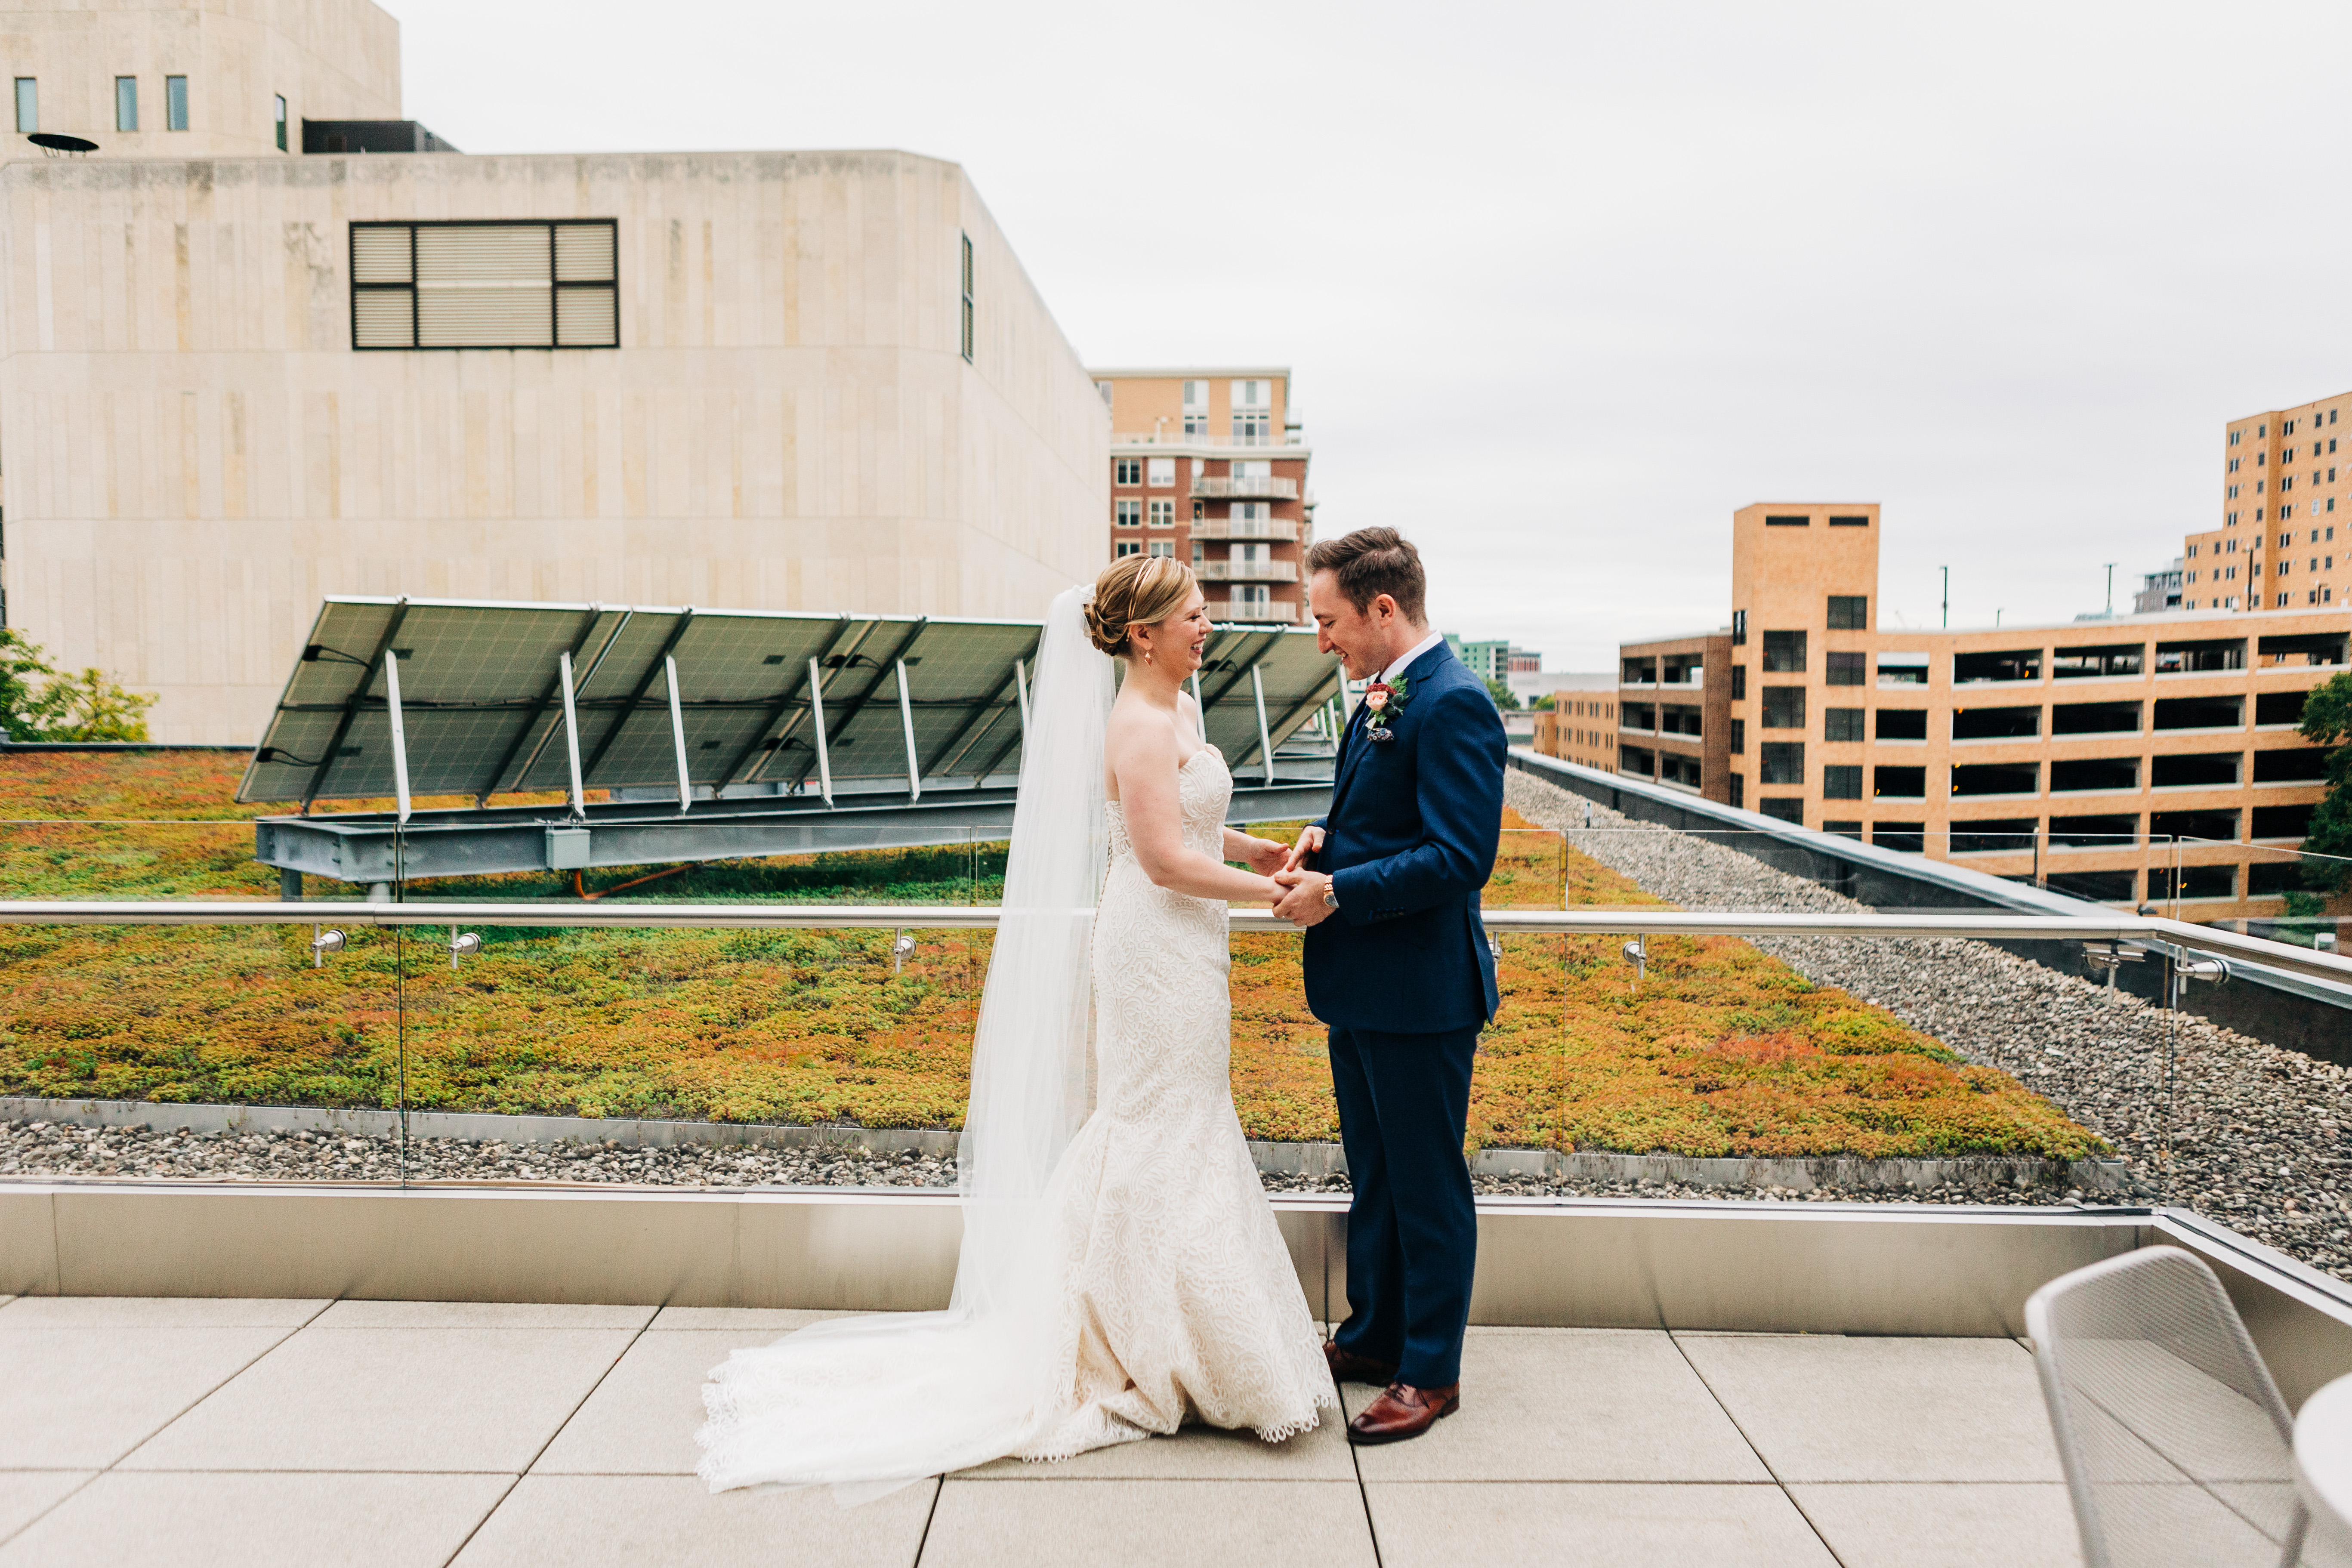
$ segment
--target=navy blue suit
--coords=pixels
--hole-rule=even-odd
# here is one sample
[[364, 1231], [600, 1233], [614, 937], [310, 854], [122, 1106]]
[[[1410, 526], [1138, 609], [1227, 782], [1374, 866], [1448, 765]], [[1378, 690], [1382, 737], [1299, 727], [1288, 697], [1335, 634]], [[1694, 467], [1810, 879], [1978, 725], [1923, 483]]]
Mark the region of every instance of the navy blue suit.
[[1342, 1137], [1353, 1186], [1348, 1238], [1348, 1319], [1334, 1336], [1343, 1349], [1399, 1366], [1399, 1381], [1425, 1389], [1456, 1383], [1475, 1258], [1475, 1211], [1464, 1148], [1471, 1067], [1478, 1035], [1499, 1004], [1495, 972], [1476, 906], [1498, 847], [1507, 742], [1499, 717], [1484, 684], [1441, 643], [1406, 668], [1404, 701], [1390, 705], [1387, 741], [1370, 740], [1360, 705], [1344, 735], [1318, 868], [1330, 873], [1339, 909], [1305, 934], [1304, 970], [1309, 1008], [1327, 1025]]

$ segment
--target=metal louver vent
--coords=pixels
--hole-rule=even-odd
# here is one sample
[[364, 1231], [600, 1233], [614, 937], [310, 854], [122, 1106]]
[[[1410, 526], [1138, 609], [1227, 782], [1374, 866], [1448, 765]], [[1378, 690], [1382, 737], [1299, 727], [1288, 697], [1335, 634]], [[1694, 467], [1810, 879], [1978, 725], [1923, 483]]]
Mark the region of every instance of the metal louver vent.
[[616, 226], [612, 220], [353, 224], [352, 231], [353, 346], [360, 349], [509, 349], [617, 346]]

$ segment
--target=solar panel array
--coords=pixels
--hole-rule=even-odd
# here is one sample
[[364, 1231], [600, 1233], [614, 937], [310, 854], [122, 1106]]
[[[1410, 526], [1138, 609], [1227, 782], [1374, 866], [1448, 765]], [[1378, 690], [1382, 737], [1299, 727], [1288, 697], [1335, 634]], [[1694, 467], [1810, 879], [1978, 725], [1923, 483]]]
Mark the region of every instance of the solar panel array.
[[[898, 679], [902, 663], [919, 777], [966, 782], [1017, 771], [1022, 729], [1015, 666], [1034, 660], [1038, 623], [656, 607], [340, 597], [328, 598], [237, 792], [240, 802], [290, 802], [390, 796], [395, 789], [384, 662], [396, 657], [411, 793], [415, 796], [565, 790], [571, 780], [560, 665], [570, 656], [583, 789], [678, 784], [666, 660], [674, 662], [688, 771], [694, 785], [794, 784], [817, 776], [816, 715], [821, 704], [830, 772], [835, 782], [904, 782], [909, 761]], [[1221, 626], [1211, 636], [1200, 678], [1207, 732], [1238, 772], [1262, 765], [1257, 700], [1276, 746], [1339, 690], [1339, 667], [1306, 631]]]

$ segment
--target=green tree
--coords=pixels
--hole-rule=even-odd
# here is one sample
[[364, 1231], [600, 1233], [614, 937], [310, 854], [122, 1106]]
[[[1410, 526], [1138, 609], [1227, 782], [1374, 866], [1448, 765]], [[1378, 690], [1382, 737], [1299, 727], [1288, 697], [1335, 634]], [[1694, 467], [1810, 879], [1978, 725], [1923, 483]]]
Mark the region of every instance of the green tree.
[[2325, 760], [2326, 793], [2311, 817], [2304, 845], [2303, 878], [2307, 887], [2340, 892], [2352, 879], [2352, 671], [2339, 674], [2308, 692], [2299, 731], [2308, 741], [2334, 748]]
[[1533, 711], [1549, 711], [1554, 710], [1556, 701], [1555, 695], [1547, 693], [1539, 697], [1530, 705]]
[[15, 629], [0, 627], [0, 728], [12, 742], [137, 742], [148, 739], [145, 713], [158, 699], [126, 689], [98, 668], [87, 668], [78, 673], [60, 672], [47, 661], [43, 650]]
[[1517, 710], [1521, 705], [1516, 695], [1510, 689], [1507, 681], [1501, 679], [1488, 678], [1486, 684], [1491, 698], [1498, 710], [1507, 711]]

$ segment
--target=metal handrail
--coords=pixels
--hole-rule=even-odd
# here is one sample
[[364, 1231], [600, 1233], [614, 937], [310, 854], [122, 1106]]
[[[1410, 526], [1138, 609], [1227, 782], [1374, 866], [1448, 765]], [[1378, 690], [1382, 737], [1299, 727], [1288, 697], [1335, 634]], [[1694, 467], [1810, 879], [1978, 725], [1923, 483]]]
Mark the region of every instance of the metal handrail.
[[[992, 929], [1004, 913], [1001, 907], [945, 905], [633, 904], [521, 901], [408, 902], [230, 900], [151, 902], [91, 900], [0, 900], [0, 925], [25, 924], [446, 927]], [[1643, 909], [1558, 910], [1492, 908], [1480, 910], [1484, 926], [1494, 933], [2013, 940], [2121, 942], [2206, 954], [2352, 986], [2352, 959], [2161, 917], [2120, 914], [2085, 917], [1941, 912], [1917, 914], [1715, 911]], [[1235, 910], [1230, 926], [1237, 933], [1284, 933], [1296, 928], [1263, 910]]]

